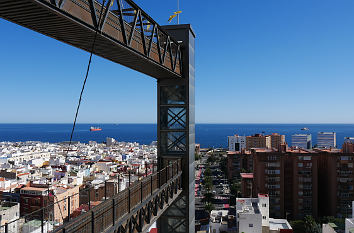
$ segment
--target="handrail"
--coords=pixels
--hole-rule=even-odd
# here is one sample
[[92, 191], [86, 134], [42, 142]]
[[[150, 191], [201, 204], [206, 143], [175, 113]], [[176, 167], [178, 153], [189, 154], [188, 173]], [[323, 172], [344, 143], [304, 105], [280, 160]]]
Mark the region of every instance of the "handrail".
[[[108, 187], [106, 182], [104, 188], [105, 194], [104, 199], [101, 203], [94, 207], [90, 208], [91, 203], [90, 194], [95, 191], [95, 187], [86, 188], [79, 191], [80, 192], [65, 198], [17, 219], [0, 226], [0, 231], [7, 233], [13, 231], [9, 231], [9, 227], [16, 225], [18, 229], [21, 222], [30, 222], [31, 220], [40, 221], [40, 227], [43, 232], [64, 232], [66, 228], [70, 228], [75, 227], [79, 223], [84, 226], [91, 221], [97, 217], [101, 216], [103, 212], [108, 211], [112, 212], [111, 214], [106, 216], [105, 223], [101, 226], [108, 227], [113, 224], [117, 220], [123, 216], [130, 213], [130, 211], [145, 200], [155, 195], [168, 184], [176, 180], [181, 174], [181, 161], [178, 160], [156, 172], [146, 176], [141, 180], [135, 182], [128, 187], [115, 194], [115, 193], [112, 194], [107, 192]], [[80, 195], [84, 196], [88, 194], [90, 202], [81, 204], [82, 207], [86, 204], [90, 207], [88, 211], [78, 215], [74, 215], [75, 211], [77, 214], [77, 209], [73, 209], [72, 201], [79, 199], [81, 203]], [[57, 222], [57, 214], [61, 215], [61, 221]], [[30, 224], [28, 227], [31, 228]]]

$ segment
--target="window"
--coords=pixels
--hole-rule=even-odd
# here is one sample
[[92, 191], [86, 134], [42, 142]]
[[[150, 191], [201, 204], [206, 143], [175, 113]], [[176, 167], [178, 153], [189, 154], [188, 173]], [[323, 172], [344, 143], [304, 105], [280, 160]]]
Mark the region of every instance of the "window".
[[303, 167], [303, 163], [298, 163], [298, 167]]
[[253, 224], [249, 224], [249, 227], [253, 227]]
[[263, 216], [263, 219], [266, 220], [266, 216]]
[[262, 204], [262, 207], [266, 207], [266, 204]]

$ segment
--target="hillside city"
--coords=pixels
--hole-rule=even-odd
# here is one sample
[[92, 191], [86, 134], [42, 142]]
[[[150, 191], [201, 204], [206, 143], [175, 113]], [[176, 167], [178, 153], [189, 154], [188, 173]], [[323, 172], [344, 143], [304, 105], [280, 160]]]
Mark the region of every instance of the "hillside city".
[[[99, 143], [92, 141], [87, 144], [76, 142], [69, 146], [68, 142], [58, 143], [47, 143], [34, 141], [22, 142], [0, 142], [0, 196], [2, 203], [0, 210], [1, 214], [1, 231], [5, 232], [4, 226], [8, 223], [8, 232], [41, 232], [41, 220], [39, 210], [44, 207], [52, 205], [52, 209], [48, 209], [52, 214], [45, 225], [48, 231], [61, 224], [69, 218], [74, 218], [92, 208], [126, 188], [136, 181], [152, 173], [156, 167], [156, 142], [152, 142], [151, 145], [140, 145], [136, 143], [117, 142], [112, 138], [107, 138], [106, 143]], [[72, 201], [67, 201], [69, 197]]]
[[[269, 135], [258, 134], [250, 136], [227, 136], [228, 148], [201, 148], [197, 143], [195, 149], [195, 220], [196, 232], [202, 233], [211, 232], [323, 232], [350, 232], [354, 227], [354, 219], [352, 219], [353, 175], [354, 138], [347, 137], [341, 149], [336, 148], [336, 133], [318, 132], [316, 146], [312, 147], [311, 134], [294, 134], [291, 139], [291, 146], [288, 146], [284, 135], [273, 133]], [[48, 216], [44, 222], [45, 230], [49, 231], [86, 212], [157, 170], [157, 152], [156, 141], [147, 146], [136, 143], [119, 142], [112, 138], [107, 138], [103, 144], [92, 141], [88, 143], [73, 142], [70, 146], [68, 142], [56, 143], [47, 143], [34, 141], [22, 142], [0, 142], [0, 170], [1, 226], [7, 226], [7, 232], [41, 232], [42, 226], [40, 210], [45, 207], [52, 206], [46, 209]], [[150, 232], [156, 231], [156, 226], [152, 226]]]
[[67, 0], [0, 0], [0, 62], [1, 103], [0, 126], [0, 233], [354, 233], [354, 108], [350, 108], [349, 100], [354, 98], [353, 86], [354, 62], [353, 0], [305, 1], [205, 1]]

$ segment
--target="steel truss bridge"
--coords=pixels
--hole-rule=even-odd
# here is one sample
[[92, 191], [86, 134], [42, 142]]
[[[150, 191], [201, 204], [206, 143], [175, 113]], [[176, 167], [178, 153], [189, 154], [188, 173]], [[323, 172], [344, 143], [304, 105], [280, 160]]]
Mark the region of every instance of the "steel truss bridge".
[[[195, 147], [194, 86], [195, 73], [194, 68], [194, 46], [195, 34], [189, 24], [160, 26], [143, 10], [131, 0], [0, 0], [0, 17], [7, 20], [83, 50], [92, 52], [97, 55], [135, 70], [157, 79], [157, 109], [158, 165], [159, 172], [145, 179], [138, 184], [120, 193], [83, 215], [56, 229], [55, 232], [144, 232], [151, 223], [157, 219], [157, 225], [160, 232], [194, 232], [194, 153]], [[180, 161], [180, 165], [173, 168], [169, 168], [175, 161]], [[165, 170], [167, 175], [163, 175]]]
[[91, 50], [96, 30], [100, 32], [97, 39], [94, 52], [97, 55], [112, 61], [126, 66], [151, 76], [159, 78], [168, 77], [181, 77], [180, 61], [181, 57], [180, 44], [160, 28], [161, 27], [133, 2], [128, 0], [118, 1], [111, 6], [112, 0], [106, 0], [104, 6], [102, 3], [92, 0], [0, 0], [0, 16], [5, 19], [76, 47], [87, 51]]

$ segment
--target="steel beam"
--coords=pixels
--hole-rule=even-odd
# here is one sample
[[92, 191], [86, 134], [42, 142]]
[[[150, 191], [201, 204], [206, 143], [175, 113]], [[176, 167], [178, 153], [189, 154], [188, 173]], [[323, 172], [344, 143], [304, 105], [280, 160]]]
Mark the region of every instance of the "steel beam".
[[[118, 0], [116, 5], [111, 6], [112, 0], [106, 0], [104, 7], [99, 1], [91, 0], [0, 0], [0, 17], [17, 24], [89, 52], [91, 51], [94, 36], [97, 30], [98, 32], [94, 54], [123, 65], [148, 75], [157, 79], [172, 78], [181, 78], [181, 69], [179, 49], [177, 41], [169, 35], [147, 14], [131, 0], [126, 0], [124, 5]], [[134, 21], [128, 23], [129, 18], [124, 18], [129, 15], [134, 15]], [[173, 52], [164, 50], [167, 48], [170, 50], [173, 45]], [[177, 66], [173, 65], [177, 57]], [[166, 54], [162, 60], [161, 54]], [[150, 31], [149, 27], [153, 27], [153, 31]], [[149, 49], [146, 47], [149, 43]], [[151, 32], [152, 36], [148, 36]]]
[[[173, 25], [161, 27], [166, 31], [174, 38], [181, 42], [182, 75], [182, 79], [178, 80], [166, 79], [162, 80], [158, 80], [158, 95], [157, 107], [158, 111], [158, 124], [157, 128], [158, 132], [158, 162], [160, 168], [164, 167], [172, 161], [176, 159], [182, 159], [183, 180], [182, 185], [183, 192], [160, 217], [157, 225], [159, 232], [180, 233], [190, 233], [195, 231], [194, 189], [195, 183], [194, 178], [195, 128], [194, 91], [194, 81], [195, 77], [194, 66], [194, 45], [195, 35], [190, 25]], [[163, 60], [169, 49], [167, 43], [164, 48]]]

